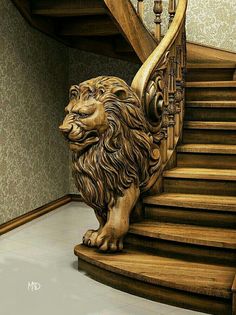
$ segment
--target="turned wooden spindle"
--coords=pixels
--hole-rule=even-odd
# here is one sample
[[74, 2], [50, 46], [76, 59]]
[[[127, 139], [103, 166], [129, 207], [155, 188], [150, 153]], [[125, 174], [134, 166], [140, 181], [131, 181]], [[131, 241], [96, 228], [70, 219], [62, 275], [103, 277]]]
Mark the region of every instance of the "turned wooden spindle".
[[169, 14], [169, 25], [171, 24], [175, 15], [176, 9], [176, 0], [169, 0], [168, 12]]
[[161, 15], [163, 11], [162, 0], [154, 0], [154, 6], [153, 10], [155, 15], [154, 24], [155, 22], [155, 30], [154, 32], [156, 40], [157, 38], [158, 44], [161, 40], [161, 24], [162, 20], [161, 19]]
[[175, 107], [175, 93], [176, 89], [175, 70], [175, 57], [174, 55], [170, 57], [170, 65], [168, 83], [169, 100], [168, 109], [169, 117], [168, 136], [168, 149], [171, 149], [171, 151], [174, 147], [175, 133], [174, 135], [175, 116], [176, 112]]
[[143, 20], [144, 14], [144, 0], [138, 0], [137, 7], [137, 12], [141, 19]]

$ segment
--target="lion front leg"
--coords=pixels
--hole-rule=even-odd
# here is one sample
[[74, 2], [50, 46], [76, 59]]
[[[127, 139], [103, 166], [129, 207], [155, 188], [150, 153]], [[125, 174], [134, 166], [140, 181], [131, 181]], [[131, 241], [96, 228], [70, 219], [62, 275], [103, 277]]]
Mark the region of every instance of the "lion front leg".
[[99, 228], [97, 230], [93, 230], [91, 229], [86, 232], [83, 237], [83, 244], [88, 245], [86, 246], [92, 247], [96, 246], [96, 241], [98, 236], [101, 232], [106, 222], [104, 218], [100, 215], [99, 215], [97, 211], [95, 209], [95, 214], [98, 220], [99, 224]]
[[119, 251], [123, 249], [123, 239], [128, 231], [129, 227], [129, 220], [130, 214], [137, 201], [140, 194], [140, 190], [133, 184], [128, 189], [124, 191], [124, 196], [118, 197], [117, 201], [115, 205], [109, 208], [107, 221], [101, 231], [98, 235], [96, 241], [96, 246], [102, 251], [113, 251], [111, 252]]

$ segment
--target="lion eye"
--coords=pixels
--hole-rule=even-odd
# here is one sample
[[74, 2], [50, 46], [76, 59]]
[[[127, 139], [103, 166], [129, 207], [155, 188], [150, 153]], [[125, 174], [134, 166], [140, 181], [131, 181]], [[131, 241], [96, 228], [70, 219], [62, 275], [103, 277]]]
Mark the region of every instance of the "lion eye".
[[89, 114], [83, 113], [78, 113], [78, 116], [81, 118], [85, 118], [89, 116]]
[[78, 98], [78, 96], [79, 94], [77, 90], [74, 90], [70, 91], [69, 99], [70, 97], [71, 100], [77, 98]]

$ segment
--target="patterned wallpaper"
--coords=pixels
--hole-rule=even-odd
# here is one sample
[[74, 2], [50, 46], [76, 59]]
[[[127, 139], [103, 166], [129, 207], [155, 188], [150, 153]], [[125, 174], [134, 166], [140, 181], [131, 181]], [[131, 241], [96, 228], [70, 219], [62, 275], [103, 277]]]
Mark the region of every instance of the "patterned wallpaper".
[[58, 130], [58, 126], [64, 114], [63, 110], [66, 102], [67, 94], [66, 88], [68, 80], [68, 49], [50, 38], [31, 28], [24, 20], [20, 14], [9, 0], [0, 0], [0, 22], [1, 26], [0, 39], [0, 77], [0, 193], [0, 224], [58, 198], [68, 193], [69, 182], [68, 175], [68, 151]]
[[[66, 145], [58, 131], [58, 126], [64, 115], [64, 107], [67, 102], [68, 88], [71, 84], [78, 83], [90, 78], [100, 75], [113, 75], [118, 76], [130, 83], [139, 66], [127, 62], [67, 48], [30, 27], [9, 0], [0, 0], [0, 23], [1, 27], [0, 40], [0, 73], [1, 77], [0, 84], [0, 198], [1, 202], [0, 211], [0, 224], [58, 198], [70, 192], [77, 193], [70, 175], [68, 177], [70, 167], [68, 149]], [[236, 31], [236, 20], [233, 13], [236, 9], [236, 1], [228, 0], [214, 0], [214, 7], [211, 0], [189, 0], [187, 26], [188, 40], [229, 50], [236, 51], [236, 42], [234, 38]], [[145, 20], [148, 26], [153, 26], [152, 0], [145, 0], [149, 9], [145, 14]], [[164, 14], [165, 27], [166, 29], [168, 15]], [[164, 0], [164, 6], [167, 7], [167, 1]]]
[[[187, 37], [188, 41], [210, 46], [231, 51], [236, 52], [236, 20], [235, 16], [236, 8], [236, 0], [188, 0], [187, 22], [186, 20], [187, 28]], [[144, 20], [146, 25], [151, 29], [154, 27], [154, 13], [152, 12], [154, 0], [144, 0], [145, 8]], [[165, 34], [168, 24], [168, 16], [167, 12], [168, 8], [168, 0], [163, 0], [163, 12], [162, 16], [163, 20], [163, 31]], [[137, 0], [131, 0], [136, 7]]]
[[[71, 85], [80, 83], [84, 81], [100, 75], [108, 75], [117, 76], [125, 80], [130, 85], [135, 74], [139, 70], [139, 65], [120, 60], [94, 54], [74, 49], [69, 49], [69, 86]], [[70, 192], [73, 193], [78, 193], [78, 192], [75, 186], [70, 171]], [[71, 159], [69, 159], [69, 167], [71, 172]]]

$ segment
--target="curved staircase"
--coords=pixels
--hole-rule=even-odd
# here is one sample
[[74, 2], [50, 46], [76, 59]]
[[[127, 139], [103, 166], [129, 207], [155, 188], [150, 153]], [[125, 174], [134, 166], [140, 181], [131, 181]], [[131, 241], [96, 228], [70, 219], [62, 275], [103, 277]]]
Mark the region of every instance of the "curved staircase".
[[[212, 78], [206, 69], [202, 77], [203, 81], [197, 76], [198, 81], [192, 81], [186, 83], [186, 108], [182, 141], [177, 146], [175, 161], [176, 165], [163, 173], [163, 192], [157, 195], [144, 197], [143, 202], [143, 220], [132, 224], [126, 239], [126, 249], [124, 253], [104, 255], [81, 245], [75, 246], [75, 253], [79, 259], [79, 267], [84, 268], [95, 278], [124, 290], [152, 299], [186, 308], [219, 315], [236, 314], [232, 305], [235, 285], [236, 265], [236, 124], [236, 81], [204, 81]], [[193, 79], [190, 66], [190, 78]]]
[[[145, 105], [146, 114], [156, 138], [160, 143], [163, 165], [162, 174], [155, 194], [143, 196], [142, 205], [138, 215], [139, 221], [131, 224], [125, 240], [125, 251], [117, 254], [104, 254], [82, 245], [76, 245], [75, 252], [79, 261], [79, 267], [86, 271], [94, 278], [123, 290], [154, 300], [216, 315], [236, 315], [236, 145], [236, 84], [235, 77], [236, 61], [235, 54], [216, 52], [212, 49], [187, 43], [187, 73], [185, 82], [186, 59], [184, 26], [187, 0], [180, 0], [176, 11], [174, 0], [169, 0], [169, 29], [163, 38], [161, 34], [162, 1], [155, 0], [154, 12], [156, 16], [155, 38], [146, 28], [140, 18], [143, 14], [143, 0], [138, 0], [138, 15], [129, 0], [75, 0], [66, 1], [40, 0], [12, 0], [31, 25], [70, 46], [143, 64], [133, 80], [132, 87]], [[160, 94], [165, 105], [162, 114], [162, 134], [158, 134], [155, 123], [150, 115], [156, 112]], [[152, 107], [154, 98], [157, 106]], [[177, 106], [174, 111], [169, 105]], [[167, 115], [169, 123], [165, 123]]]

